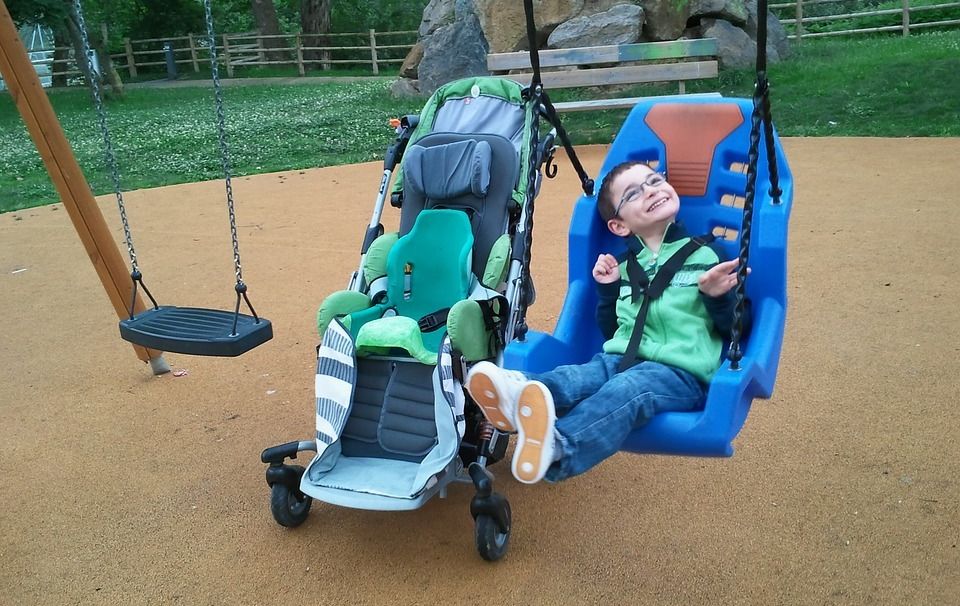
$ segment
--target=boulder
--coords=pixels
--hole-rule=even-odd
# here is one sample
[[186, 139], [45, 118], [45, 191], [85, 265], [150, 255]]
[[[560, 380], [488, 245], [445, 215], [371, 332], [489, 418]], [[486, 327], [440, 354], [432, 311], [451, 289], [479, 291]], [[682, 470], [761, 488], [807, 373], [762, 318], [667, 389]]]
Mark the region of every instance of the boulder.
[[390, 87], [390, 93], [396, 97], [416, 97], [421, 95], [419, 88], [419, 83], [417, 79], [400, 78], [393, 82]]
[[421, 23], [418, 30], [418, 38], [420, 39], [431, 34], [438, 28], [453, 22], [455, 15], [455, 0], [431, 0], [424, 9]]
[[[767, 20], [767, 46], [768, 62], [773, 63], [781, 59], [786, 59], [790, 54], [790, 45], [786, 31], [778, 19], [772, 12], [768, 11]], [[752, 39], [756, 41], [757, 27], [757, 5], [756, 0], [746, 0], [746, 5], [748, 16], [744, 28]]]
[[748, 10], [744, 0], [691, 0], [690, 5], [690, 18], [705, 17], [718, 18], [728, 21], [737, 25], [742, 26], [747, 22], [748, 16]]
[[450, 81], [461, 78], [488, 74], [485, 60], [489, 49], [477, 16], [474, 12], [472, 0], [455, 0], [455, 20], [450, 24], [441, 26], [421, 41], [424, 53], [418, 68], [419, 86], [421, 93], [430, 94], [440, 86]]
[[650, 41], [665, 41], [674, 40], [680, 37], [686, 27], [687, 21], [690, 15], [690, 2], [686, 0], [679, 2], [675, 0], [641, 0], [640, 4], [643, 9], [645, 17], [643, 28], [643, 37]]
[[704, 18], [701, 22], [701, 30], [704, 38], [717, 38], [719, 62], [721, 66], [738, 69], [750, 67], [755, 65], [756, 43], [744, 30], [724, 20]]
[[[522, 0], [475, 0], [476, 12], [483, 32], [493, 53], [508, 52], [528, 49], [525, 14]], [[540, 42], [558, 25], [579, 14], [583, 9], [586, 0], [541, 0], [534, 3], [535, 21]]]
[[558, 26], [550, 35], [547, 43], [549, 48], [570, 48], [605, 45], [624, 44], [636, 42], [639, 38], [644, 17], [642, 8], [633, 4], [619, 4], [605, 11], [586, 16], [575, 17]]
[[[509, 52], [528, 49], [525, 14], [522, 0], [475, 0], [477, 14], [486, 38], [490, 46], [491, 52]], [[534, 5], [538, 44], [542, 48], [550, 33], [559, 25], [573, 18], [603, 12], [619, 4], [624, 4], [626, 0], [537, 0]]]
[[400, 70], [400, 74], [401, 78], [418, 79], [418, 67], [423, 57], [424, 53], [423, 44], [418, 41], [412, 48], [402, 63]]

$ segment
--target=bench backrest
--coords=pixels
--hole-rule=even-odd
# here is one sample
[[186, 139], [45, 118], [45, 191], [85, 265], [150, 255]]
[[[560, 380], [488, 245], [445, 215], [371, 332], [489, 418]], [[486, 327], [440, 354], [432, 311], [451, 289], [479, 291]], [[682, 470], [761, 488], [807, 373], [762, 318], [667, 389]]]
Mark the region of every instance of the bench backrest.
[[[718, 73], [716, 38], [699, 39], [548, 50], [540, 51], [541, 78], [546, 88], [556, 88], [613, 85], [668, 81], [678, 81], [716, 77]], [[493, 73], [503, 73], [515, 70], [532, 70], [528, 51], [487, 55], [488, 69]], [[613, 67], [591, 67], [580, 69], [550, 72], [548, 68], [604, 65], [632, 63]], [[532, 75], [528, 73], [513, 73], [508, 77], [523, 84], [528, 84]], [[663, 63], [659, 61], [674, 59], [692, 59], [696, 60]], [[646, 62], [638, 65], [632, 62]]]

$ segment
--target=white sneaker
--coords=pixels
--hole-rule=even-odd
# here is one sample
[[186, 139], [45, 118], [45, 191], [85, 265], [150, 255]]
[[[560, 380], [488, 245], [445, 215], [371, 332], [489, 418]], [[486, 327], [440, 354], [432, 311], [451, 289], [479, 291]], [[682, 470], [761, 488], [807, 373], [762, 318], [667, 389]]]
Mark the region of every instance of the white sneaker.
[[528, 380], [522, 372], [503, 369], [488, 361], [482, 361], [475, 364], [468, 373], [466, 380], [466, 388], [485, 416], [499, 431], [510, 432], [516, 431], [516, 404], [522, 390], [528, 384]]
[[522, 391], [517, 404], [516, 417], [518, 429], [518, 440], [512, 461], [512, 472], [515, 478], [521, 482], [531, 484], [541, 480], [553, 461], [555, 445], [554, 430], [556, 419], [552, 395], [545, 385], [537, 381], [529, 381]]

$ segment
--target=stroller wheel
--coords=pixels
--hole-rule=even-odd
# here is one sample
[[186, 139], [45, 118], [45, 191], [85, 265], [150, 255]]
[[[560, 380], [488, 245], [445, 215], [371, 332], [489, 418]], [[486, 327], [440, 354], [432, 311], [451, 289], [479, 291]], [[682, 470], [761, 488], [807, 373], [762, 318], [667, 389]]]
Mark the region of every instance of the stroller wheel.
[[276, 522], [285, 527], [297, 527], [305, 521], [309, 512], [313, 499], [298, 490], [292, 490], [283, 484], [277, 483], [271, 487], [271, 512]]
[[503, 498], [503, 516], [506, 521], [506, 527], [502, 528], [494, 517], [487, 515], [477, 515], [475, 522], [475, 541], [480, 556], [487, 561], [497, 561], [505, 555], [509, 546], [509, 542], [511, 527], [511, 510], [508, 502]]

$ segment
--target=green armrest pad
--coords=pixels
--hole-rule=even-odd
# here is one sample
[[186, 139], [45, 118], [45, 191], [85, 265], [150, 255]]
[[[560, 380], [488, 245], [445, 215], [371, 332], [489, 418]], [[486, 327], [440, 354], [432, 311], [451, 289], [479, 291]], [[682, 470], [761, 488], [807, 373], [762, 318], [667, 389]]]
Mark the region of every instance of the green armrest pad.
[[459, 350], [467, 361], [478, 361], [493, 357], [490, 348], [491, 337], [485, 325], [480, 305], [476, 300], [461, 300], [450, 309], [447, 320], [447, 330], [454, 349]]
[[[365, 293], [345, 290], [335, 292], [324, 299], [317, 312], [317, 322], [319, 334], [322, 336], [330, 322], [336, 317], [353, 313], [370, 307], [371, 302]], [[350, 326], [349, 319], [345, 318], [344, 326], [349, 330]]]
[[390, 250], [397, 241], [399, 236], [397, 232], [390, 232], [380, 236], [373, 241], [367, 250], [363, 264], [363, 271], [366, 284], [370, 284], [376, 279], [387, 275], [387, 260]]
[[411, 318], [400, 316], [393, 316], [370, 321], [361, 326], [356, 337], [356, 349], [357, 355], [389, 355], [393, 349], [402, 349], [406, 351], [413, 357], [424, 364], [433, 365], [437, 363], [437, 352], [428, 350], [424, 344], [419, 327], [416, 321]]
[[510, 238], [508, 234], [502, 234], [494, 243], [490, 251], [482, 278], [481, 283], [489, 288], [497, 288], [499, 284], [506, 280], [509, 266], [510, 256]]

